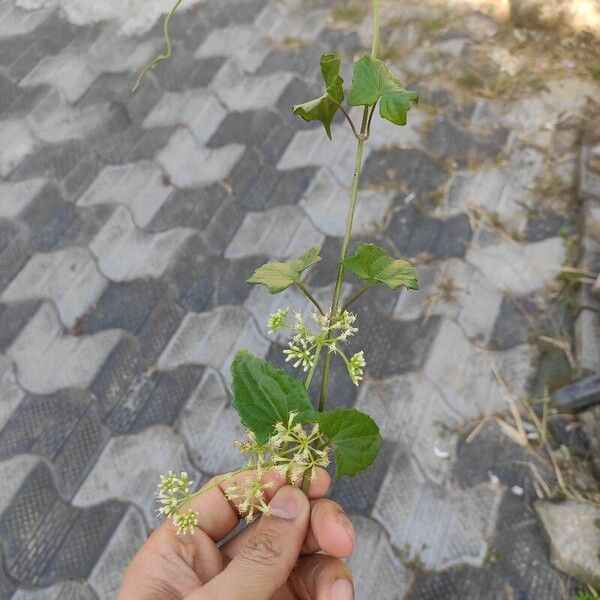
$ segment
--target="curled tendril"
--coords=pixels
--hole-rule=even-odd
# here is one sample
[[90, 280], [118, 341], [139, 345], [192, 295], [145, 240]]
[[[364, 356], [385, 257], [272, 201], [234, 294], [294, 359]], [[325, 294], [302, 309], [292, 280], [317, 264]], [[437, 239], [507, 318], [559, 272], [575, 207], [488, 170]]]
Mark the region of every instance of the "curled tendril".
[[177, 1], [171, 10], [164, 19], [163, 31], [166, 49], [164, 53], [157, 55], [149, 64], [144, 67], [139, 76], [133, 89], [133, 93], [137, 91], [141, 85], [147, 73], [156, 67], [162, 62], [169, 59], [172, 54], [172, 44], [170, 36], [169, 27], [170, 20], [182, 2], [184, 0], [177, 0]]

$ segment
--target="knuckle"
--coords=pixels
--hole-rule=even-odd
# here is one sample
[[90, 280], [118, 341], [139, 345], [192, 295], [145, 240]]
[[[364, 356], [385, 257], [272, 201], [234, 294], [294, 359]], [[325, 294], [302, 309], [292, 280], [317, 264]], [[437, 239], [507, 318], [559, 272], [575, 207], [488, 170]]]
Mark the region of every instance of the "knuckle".
[[240, 555], [241, 559], [251, 562], [266, 564], [277, 563], [282, 554], [283, 547], [281, 539], [274, 532], [267, 530], [255, 532], [248, 540], [242, 549]]

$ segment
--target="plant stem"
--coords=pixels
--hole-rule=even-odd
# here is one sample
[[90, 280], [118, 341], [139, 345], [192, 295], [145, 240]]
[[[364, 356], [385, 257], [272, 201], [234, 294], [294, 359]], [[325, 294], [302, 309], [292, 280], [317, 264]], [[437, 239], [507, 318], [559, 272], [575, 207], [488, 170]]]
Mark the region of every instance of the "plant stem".
[[320, 314], [324, 316], [324, 312], [318, 301], [317, 301], [309, 290], [302, 282], [298, 281], [296, 284], [298, 288], [302, 291], [318, 310]]
[[[353, 221], [357, 202], [365, 139], [369, 126], [370, 107], [365, 105], [363, 113], [360, 136], [358, 140], [348, 213], [347, 215], [345, 236], [344, 236], [330, 314], [332, 320], [337, 314], [342, 288], [344, 273], [344, 267], [343, 262], [347, 255], [352, 233]], [[332, 351], [325, 355], [320, 389], [318, 411], [324, 411], [327, 399]], [[373, 18], [373, 27], [371, 57], [376, 59], [379, 45], [379, 0], [372, 0]]]
[[356, 301], [374, 285], [372, 283], [368, 283], [356, 292], [344, 305], [340, 310], [341, 315]]
[[305, 383], [305, 389], [308, 389], [311, 383], [316, 367], [318, 363], [319, 356], [321, 351], [321, 347], [319, 347], [316, 352], [313, 363], [312, 367], [311, 367], [306, 380]]

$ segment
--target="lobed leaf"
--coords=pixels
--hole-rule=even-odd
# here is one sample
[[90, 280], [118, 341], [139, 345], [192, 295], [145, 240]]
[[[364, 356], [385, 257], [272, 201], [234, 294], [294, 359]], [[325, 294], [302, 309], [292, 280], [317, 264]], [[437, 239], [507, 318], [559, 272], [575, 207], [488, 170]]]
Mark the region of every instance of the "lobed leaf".
[[381, 442], [381, 438], [379, 428], [373, 419], [364, 413], [354, 409], [338, 409], [325, 413], [317, 413], [317, 420], [321, 429], [330, 440], [336, 451], [335, 459], [336, 463], [335, 475], [339, 478], [345, 475], [353, 476], [370, 466], [378, 454]]
[[357, 243], [354, 255], [344, 260], [344, 267], [361, 279], [373, 284], [380, 283], [385, 285], [391, 289], [396, 289], [402, 286], [415, 290], [419, 289], [418, 281], [414, 267], [408, 261], [391, 257], [384, 249], [374, 244]]
[[380, 113], [381, 117], [397, 125], [406, 125], [407, 113], [413, 103], [417, 103], [419, 96], [417, 92], [406, 90], [397, 78], [393, 77], [388, 68], [381, 60], [365, 55], [356, 62], [354, 66], [352, 82], [352, 88], [349, 100], [350, 106], [373, 106], [381, 98]]
[[343, 79], [339, 74], [341, 62], [339, 58], [334, 54], [323, 54], [320, 61], [322, 75], [326, 85], [326, 90], [324, 94], [318, 98], [293, 107], [293, 113], [301, 117], [308, 122], [316, 120], [321, 121], [330, 140], [331, 138], [331, 123], [341, 104], [344, 98], [343, 83]]
[[276, 294], [299, 282], [302, 274], [305, 270], [320, 260], [320, 247], [316, 246], [311, 248], [297, 259], [290, 262], [271, 262], [259, 267], [247, 281], [247, 283], [254, 284], [261, 284], [266, 286], [271, 294]]
[[290, 412], [298, 412], [298, 422], [314, 422], [314, 410], [307, 392], [302, 381], [297, 379], [263, 359], [253, 356], [249, 351], [240, 351], [235, 355], [231, 368], [233, 379], [233, 405], [240, 417], [242, 424], [255, 434], [259, 443], [265, 443], [273, 432], [274, 426], [277, 422], [287, 423]]

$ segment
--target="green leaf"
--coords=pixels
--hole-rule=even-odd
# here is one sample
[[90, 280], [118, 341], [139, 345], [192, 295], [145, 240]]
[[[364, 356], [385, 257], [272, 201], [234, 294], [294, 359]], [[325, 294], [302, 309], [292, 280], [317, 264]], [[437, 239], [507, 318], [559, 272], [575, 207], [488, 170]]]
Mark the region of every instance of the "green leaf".
[[323, 413], [317, 413], [317, 419], [321, 429], [329, 439], [335, 448], [336, 452], [336, 469], [335, 474], [338, 478], [345, 475], [354, 476], [360, 471], [369, 467], [378, 454], [381, 442], [379, 428], [373, 419], [367, 415], [355, 409], [338, 409], [331, 412]]
[[405, 90], [399, 80], [393, 77], [385, 63], [366, 54], [354, 64], [352, 87], [349, 102], [350, 106], [373, 106], [381, 97], [380, 110], [381, 117], [388, 120], [397, 125], [406, 125], [407, 113], [413, 103], [417, 103], [419, 96], [417, 92]]
[[276, 294], [299, 282], [302, 274], [307, 268], [320, 261], [320, 247], [317, 246], [310, 249], [297, 259], [287, 263], [279, 262], [271, 262], [259, 267], [247, 281], [247, 283], [254, 284], [261, 284], [266, 286], [271, 294]]
[[314, 410], [307, 392], [302, 381], [277, 368], [267, 361], [254, 356], [249, 351], [240, 351], [235, 355], [231, 368], [233, 379], [233, 405], [240, 417], [242, 424], [254, 433], [259, 443], [265, 443], [273, 432], [274, 426], [278, 421], [287, 424], [289, 413], [293, 411], [298, 413], [297, 422], [315, 422]]
[[332, 139], [331, 130], [331, 123], [341, 104], [344, 98], [343, 84], [343, 80], [339, 74], [341, 61], [335, 54], [323, 54], [320, 61], [322, 74], [326, 85], [326, 90], [324, 94], [318, 98], [293, 107], [293, 113], [301, 117], [308, 122], [316, 120], [321, 121], [329, 138]]
[[344, 260], [344, 267], [358, 277], [373, 284], [380, 283], [385, 285], [391, 289], [396, 289], [403, 286], [409, 289], [418, 290], [419, 286], [415, 269], [408, 261], [393, 258], [382, 248], [374, 244], [357, 243], [354, 255]]

